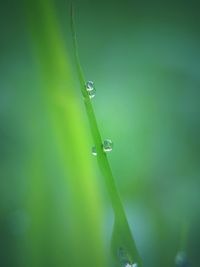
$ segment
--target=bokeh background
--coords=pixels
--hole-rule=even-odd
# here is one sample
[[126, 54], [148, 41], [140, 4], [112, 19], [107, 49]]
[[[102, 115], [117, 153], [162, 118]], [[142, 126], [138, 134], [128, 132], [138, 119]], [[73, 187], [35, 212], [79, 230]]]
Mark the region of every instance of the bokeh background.
[[[164, 267], [175, 266], [175, 259], [178, 252], [182, 251], [186, 253], [190, 266], [199, 267], [200, 231], [200, 209], [199, 205], [200, 185], [200, 140], [199, 104], [200, 94], [200, 39], [199, 32], [200, 22], [198, 1], [146, 1], [126, 0], [120, 1], [74, 0], [76, 27], [81, 63], [87, 80], [94, 80], [97, 91], [93, 104], [103, 139], [110, 138], [114, 143], [114, 149], [108, 156], [120, 195], [126, 211], [129, 223], [145, 266]], [[80, 90], [73, 50], [70, 30], [69, 1], [9, 1], [1, 1], [0, 16], [0, 172], [0, 266], [4, 267], [89, 266], [109, 266], [109, 242], [112, 232], [113, 214], [103, 178], [99, 172], [95, 157], [91, 155], [92, 140]]]

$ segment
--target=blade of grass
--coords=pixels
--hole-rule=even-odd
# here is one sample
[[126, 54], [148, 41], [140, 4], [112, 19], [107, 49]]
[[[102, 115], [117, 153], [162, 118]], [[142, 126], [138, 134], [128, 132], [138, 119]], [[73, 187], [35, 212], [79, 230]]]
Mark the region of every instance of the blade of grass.
[[40, 77], [38, 83], [39, 88], [33, 88], [41, 92], [35, 104], [28, 117], [32, 126], [32, 132], [30, 140], [31, 154], [27, 159], [26, 176], [29, 182], [29, 192], [26, 202], [26, 208], [31, 217], [31, 226], [26, 238], [24, 247], [29, 251], [24, 255], [24, 264], [19, 266], [39, 267], [50, 266], [91, 266], [100, 267], [106, 265], [101, 228], [101, 202], [99, 198], [99, 188], [95, 181], [88, 152], [87, 136], [73, 85], [73, 75], [65, 43], [63, 39], [58, 17], [55, 11], [54, 1], [48, 0], [31, 0], [23, 2], [31, 39], [31, 48], [35, 54]]
[[78, 50], [77, 39], [75, 27], [74, 10], [72, 3], [71, 6], [71, 28], [73, 40], [73, 45], [75, 54], [76, 64], [77, 69], [81, 87], [81, 90], [83, 97], [88, 118], [92, 136], [96, 148], [97, 154], [97, 159], [100, 170], [105, 180], [106, 185], [111, 202], [114, 211], [115, 219], [112, 240], [111, 248], [115, 259], [118, 266], [127, 262], [133, 263], [137, 262], [139, 266], [142, 266], [142, 262], [140, 257], [134, 240], [129, 226], [123, 206], [120, 198], [118, 192], [112, 172], [107, 156], [104, 152], [102, 148], [102, 140], [101, 136], [92, 104], [88, 94], [85, 88], [86, 81], [81, 67]]

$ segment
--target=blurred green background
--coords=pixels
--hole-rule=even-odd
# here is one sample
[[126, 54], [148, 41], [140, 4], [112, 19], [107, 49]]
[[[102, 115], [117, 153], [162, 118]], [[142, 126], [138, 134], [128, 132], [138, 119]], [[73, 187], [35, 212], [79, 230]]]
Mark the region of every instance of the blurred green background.
[[[200, 210], [199, 206], [200, 184], [200, 140], [199, 104], [200, 94], [200, 39], [199, 32], [200, 22], [198, 1], [140, 1], [130, 0], [118, 1], [74, 0], [78, 42], [81, 63], [87, 80], [94, 80], [97, 91], [93, 104], [103, 139], [110, 138], [114, 143], [114, 150], [109, 154], [109, 159], [134, 237], [145, 266], [151, 267], [164, 267], [175, 266], [175, 257], [180, 250], [186, 253], [191, 266], [199, 267], [200, 231]], [[112, 232], [113, 214], [103, 178], [99, 172], [95, 157], [91, 155], [92, 140], [84, 107], [75, 65], [70, 29], [69, 1], [9, 1], [1, 1], [0, 16], [1, 33], [0, 38], [0, 213], [0, 266], [4, 267], [89, 266], [110, 266], [109, 242]]]

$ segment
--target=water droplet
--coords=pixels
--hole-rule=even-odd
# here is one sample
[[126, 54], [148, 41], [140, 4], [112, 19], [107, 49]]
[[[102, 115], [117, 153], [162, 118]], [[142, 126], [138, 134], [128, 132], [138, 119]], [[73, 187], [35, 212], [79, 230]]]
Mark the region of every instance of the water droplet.
[[90, 99], [94, 98], [96, 94], [96, 89], [95, 89], [93, 81], [88, 81], [85, 86], [86, 88], [87, 93], [88, 91], [88, 95]]
[[97, 156], [97, 154], [96, 147], [94, 145], [92, 148], [92, 155]]
[[86, 90], [89, 91], [93, 91], [94, 89], [94, 85], [93, 81], [88, 81], [86, 84]]
[[96, 89], [95, 88], [91, 91], [88, 91], [89, 98], [91, 99], [95, 97], [96, 93]]
[[103, 151], [107, 153], [107, 152], [111, 152], [113, 149], [113, 142], [111, 140], [107, 139], [105, 141], [104, 139], [103, 146]]
[[189, 263], [186, 253], [184, 251], [180, 251], [176, 256], [175, 261], [177, 267], [189, 267]]
[[128, 262], [125, 264], [125, 267], [138, 267], [138, 264], [136, 263], [132, 264]]
[[120, 247], [118, 251], [118, 256], [122, 267], [132, 267], [131, 260], [128, 254], [126, 249], [122, 247]]

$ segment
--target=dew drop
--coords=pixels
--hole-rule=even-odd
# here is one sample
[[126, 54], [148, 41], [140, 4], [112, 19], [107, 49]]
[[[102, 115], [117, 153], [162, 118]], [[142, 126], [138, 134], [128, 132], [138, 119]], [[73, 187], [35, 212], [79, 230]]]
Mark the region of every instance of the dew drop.
[[90, 99], [94, 98], [96, 94], [96, 88], [95, 90], [94, 82], [92, 81], [88, 81], [85, 86], [86, 88], [86, 90]]
[[94, 86], [94, 82], [92, 81], [88, 81], [86, 84], [86, 89], [89, 93], [89, 91], [93, 91], [95, 87]]
[[189, 263], [186, 253], [184, 251], [180, 251], [176, 256], [175, 261], [177, 267], [189, 267]]
[[91, 91], [88, 91], [89, 98], [91, 99], [95, 97], [96, 93], [96, 89], [95, 88]]
[[125, 264], [125, 267], [138, 267], [138, 264], [136, 263], [132, 264], [128, 262], [128, 263]]
[[131, 260], [129, 257], [129, 256], [126, 249], [122, 247], [120, 247], [118, 251], [118, 255], [120, 263], [122, 267], [132, 267]]
[[104, 139], [103, 146], [103, 151], [107, 153], [107, 152], [111, 152], [113, 149], [113, 142], [111, 140], [107, 139], [105, 141]]
[[97, 156], [97, 154], [96, 147], [94, 145], [92, 148], [92, 154], [93, 156]]

